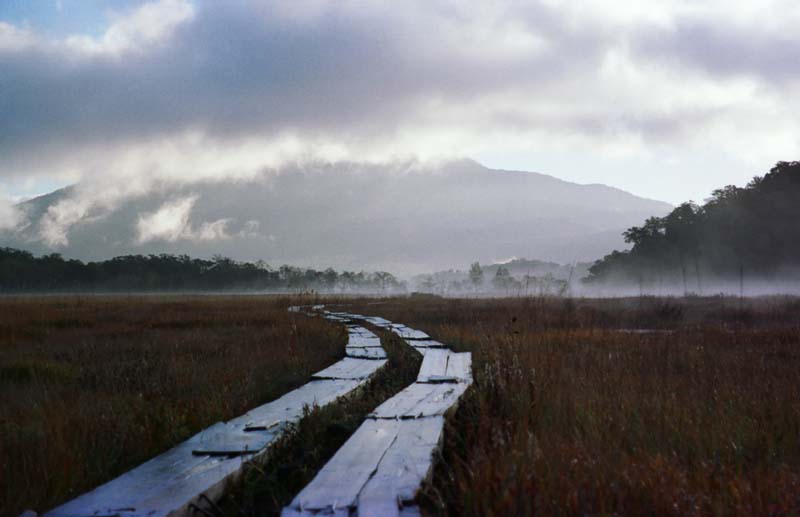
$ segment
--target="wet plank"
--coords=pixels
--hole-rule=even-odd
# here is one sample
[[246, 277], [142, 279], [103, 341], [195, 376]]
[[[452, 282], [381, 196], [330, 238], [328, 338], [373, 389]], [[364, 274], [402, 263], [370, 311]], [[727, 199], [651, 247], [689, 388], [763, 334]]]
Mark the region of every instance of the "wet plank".
[[451, 352], [449, 356], [445, 376], [455, 378], [462, 382], [472, 383], [471, 356], [470, 352], [458, 353]]
[[453, 353], [446, 349], [440, 349], [432, 348], [425, 351], [423, 359], [416, 382], [431, 382], [433, 377], [434, 382], [443, 379], [447, 374], [447, 368], [449, 356]]
[[366, 379], [372, 375], [379, 369], [386, 364], [386, 361], [378, 361], [345, 357], [345, 358], [313, 375], [314, 378], [321, 379], [354, 379], [352, 380]]
[[405, 340], [430, 340], [430, 336], [423, 332], [422, 331], [403, 326], [393, 326], [391, 330], [400, 337]]
[[440, 342], [433, 340], [427, 339], [429, 340], [415, 340], [410, 343], [410, 345], [416, 348], [447, 348], [447, 346]]
[[432, 471], [433, 455], [441, 443], [444, 421], [443, 416], [423, 419], [399, 421], [397, 437], [384, 454], [376, 470], [359, 494], [358, 501], [359, 515], [398, 515], [404, 504], [412, 502], [423, 481], [429, 477]]
[[386, 319], [379, 317], [369, 316], [371, 317], [365, 317], [361, 319], [368, 322], [376, 326], [381, 327], [387, 327], [392, 325], [392, 322]]
[[196, 445], [192, 448], [192, 453], [196, 455], [228, 455], [251, 454], [259, 451], [275, 440], [283, 431], [282, 422], [276, 422], [261, 429], [247, 429], [246, 424], [236, 423], [224, 423], [220, 422], [200, 432]]
[[[356, 507], [359, 493], [376, 470], [384, 454], [396, 439], [400, 425], [400, 421], [384, 420], [366, 420], [314, 478], [295, 498], [289, 506], [289, 511], [333, 512], [339, 510], [352, 509]], [[288, 511], [283, 515], [292, 515]]]
[[380, 419], [398, 419], [419, 418], [444, 415], [453, 406], [457, 403], [458, 399], [468, 387], [468, 383], [444, 383], [440, 384], [420, 383], [414, 383], [377, 407], [370, 417]]
[[348, 335], [352, 337], [357, 337], [368, 339], [378, 339], [378, 336], [372, 332], [362, 327], [356, 327], [358, 328], [348, 330]]
[[[143, 515], [162, 516], [185, 507], [197, 494], [209, 491], [239, 469], [248, 456], [226, 457], [196, 456], [191, 453], [199, 440], [199, 434], [174, 448], [107, 483], [45, 514], [49, 516], [126, 515]], [[129, 509], [123, 513], [119, 509]]]
[[367, 380], [339, 379], [313, 380], [294, 390], [271, 402], [258, 407], [229, 422], [233, 424], [244, 424], [246, 429], [250, 430], [259, 429], [268, 429], [283, 422], [297, 422], [303, 415], [305, 407], [324, 406], [351, 392]]
[[387, 354], [381, 347], [346, 347], [346, 356], [351, 357], [365, 359], [387, 359]]
[[348, 340], [347, 347], [380, 347], [381, 345], [380, 339], [376, 336], [372, 337], [356, 335], [349, 335]]

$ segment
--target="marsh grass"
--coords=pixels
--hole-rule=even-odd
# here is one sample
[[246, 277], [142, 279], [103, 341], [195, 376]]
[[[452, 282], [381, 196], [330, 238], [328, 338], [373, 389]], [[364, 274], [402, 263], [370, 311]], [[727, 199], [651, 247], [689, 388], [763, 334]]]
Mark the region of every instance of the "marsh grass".
[[[447, 426], [443, 449], [432, 480], [419, 499], [428, 513], [456, 515], [605, 514], [706, 514], [772, 515], [800, 513], [800, 333], [796, 299], [735, 300], [720, 298], [684, 299], [572, 300], [550, 299], [482, 300], [388, 300], [380, 306], [359, 308], [364, 312], [379, 315], [419, 328], [455, 348], [473, 351], [475, 384]], [[670, 329], [671, 332], [630, 333], [619, 329]]]
[[286, 311], [288, 299], [271, 297], [142, 297], [67, 296], [0, 298], [0, 515], [14, 515], [27, 508], [44, 511], [128, 470], [217, 421], [229, 419], [306, 382], [311, 374], [343, 356], [346, 333], [340, 326]]
[[[419, 497], [425, 513], [452, 515], [607, 514], [799, 514], [800, 510], [800, 304], [796, 298], [735, 299], [714, 297], [591, 300], [546, 298], [467, 300], [416, 297], [407, 299], [347, 300], [349, 310], [381, 316], [424, 330], [456, 350], [472, 351], [475, 383], [449, 421], [433, 477]], [[341, 325], [286, 312], [290, 300], [258, 297], [64, 297], [0, 299], [0, 514], [15, 514], [24, 508], [47, 509], [134, 466], [214, 422], [236, 416], [307, 381], [310, 374], [342, 356], [346, 335]], [[415, 379], [420, 358], [392, 334], [383, 334], [390, 365], [363, 390], [341, 403], [314, 411], [275, 449], [266, 464], [251, 466], [220, 506], [224, 514], [276, 514], [307, 483], [361, 423], [368, 411]]]

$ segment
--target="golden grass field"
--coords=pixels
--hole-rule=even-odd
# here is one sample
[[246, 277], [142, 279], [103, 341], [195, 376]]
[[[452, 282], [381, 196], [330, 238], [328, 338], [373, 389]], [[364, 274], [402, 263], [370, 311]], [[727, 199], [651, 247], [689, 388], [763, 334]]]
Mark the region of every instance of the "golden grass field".
[[[552, 298], [496, 299], [450, 299], [410, 297], [381, 300], [342, 300], [351, 311], [382, 316], [425, 331], [457, 350], [472, 351], [475, 383], [451, 418], [432, 481], [425, 486], [420, 498], [426, 513], [454, 515], [604, 514], [800, 514], [800, 301], [792, 297], [743, 300], [724, 298], [575, 300]], [[345, 331], [333, 323], [285, 312], [291, 300], [271, 297], [75, 297], [0, 298], [0, 514], [14, 514], [25, 508], [46, 509], [144, 461], [213, 422], [235, 416], [308, 380], [309, 374], [343, 356]], [[313, 413], [273, 454], [271, 464], [251, 469], [220, 508], [226, 513], [254, 515], [274, 513], [304, 485], [346, 439], [368, 411], [414, 378], [419, 359], [395, 338], [383, 335], [391, 365], [354, 399]]]

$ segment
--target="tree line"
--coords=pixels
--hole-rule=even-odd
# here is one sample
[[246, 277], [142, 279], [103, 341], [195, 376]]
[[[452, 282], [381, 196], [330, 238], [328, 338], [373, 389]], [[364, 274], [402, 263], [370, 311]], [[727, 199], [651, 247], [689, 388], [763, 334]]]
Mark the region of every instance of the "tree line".
[[685, 292], [702, 292], [704, 284], [741, 278], [745, 275], [766, 280], [781, 280], [797, 273], [800, 262], [800, 162], [778, 162], [765, 176], [756, 176], [744, 188], [731, 185], [715, 190], [702, 206], [691, 202], [683, 203], [665, 217], [651, 217], [641, 226], [631, 228], [623, 233], [625, 241], [632, 245], [629, 251], [614, 251], [590, 267], [587, 283], [620, 282], [647, 284], [669, 282], [682, 285]]
[[[482, 266], [479, 262], [473, 262], [467, 272], [457, 271], [446, 271], [425, 275], [420, 275], [416, 280], [416, 288], [422, 292], [442, 295], [475, 293], [498, 294], [509, 296], [565, 296], [569, 290], [569, 280], [558, 278], [549, 272], [539, 275], [527, 273], [518, 276], [513, 274], [507, 265], [494, 265], [487, 267]], [[493, 269], [494, 274], [488, 274]]]
[[275, 270], [263, 262], [242, 262], [219, 256], [209, 260], [193, 258], [185, 255], [131, 255], [116, 257], [109, 260], [85, 263], [79, 260], [66, 259], [59, 254], [50, 254], [37, 257], [26, 251], [10, 248], [0, 248], [0, 292], [58, 292], [81, 291], [102, 292], [215, 291], [247, 290], [252, 291], [270, 291], [403, 292], [406, 285], [388, 272], [338, 272], [331, 268], [320, 270], [283, 265]]

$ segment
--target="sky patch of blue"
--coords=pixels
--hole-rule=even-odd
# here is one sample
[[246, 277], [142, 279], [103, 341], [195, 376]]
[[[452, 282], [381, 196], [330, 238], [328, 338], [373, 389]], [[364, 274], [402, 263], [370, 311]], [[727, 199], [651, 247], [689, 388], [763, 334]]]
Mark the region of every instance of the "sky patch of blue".
[[0, 20], [20, 27], [28, 27], [34, 31], [43, 33], [52, 37], [62, 37], [75, 34], [94, 36], [101, 35], [109, 25], [111, 13], [124, 13], [143, 3], [147, 0], [0, 0]]

